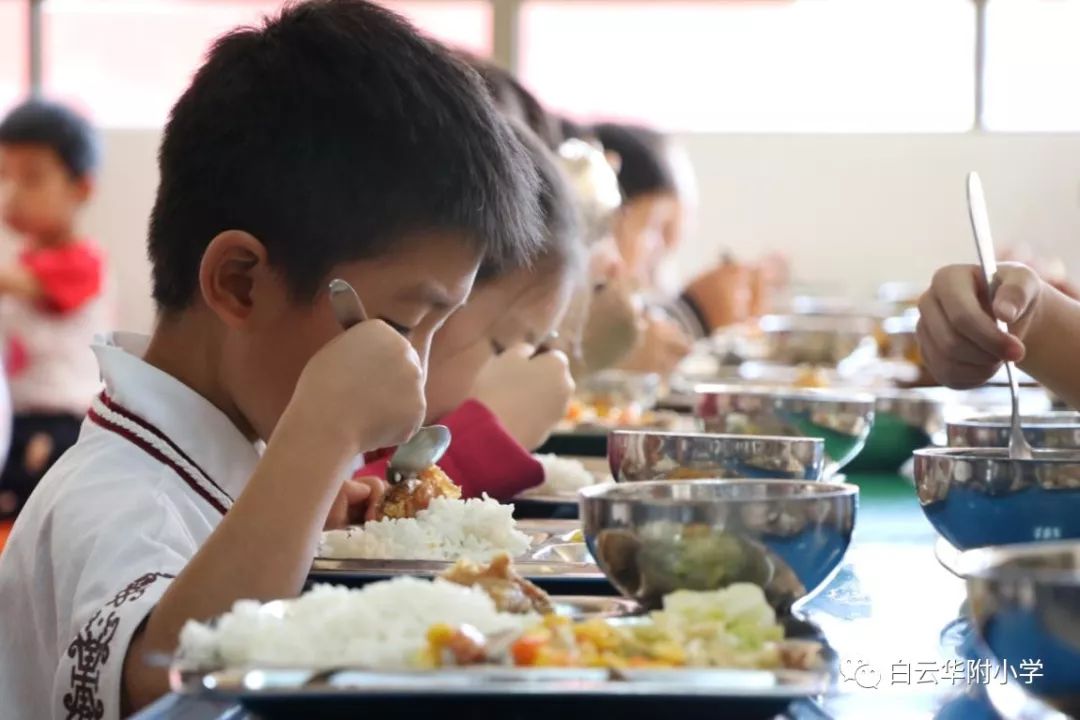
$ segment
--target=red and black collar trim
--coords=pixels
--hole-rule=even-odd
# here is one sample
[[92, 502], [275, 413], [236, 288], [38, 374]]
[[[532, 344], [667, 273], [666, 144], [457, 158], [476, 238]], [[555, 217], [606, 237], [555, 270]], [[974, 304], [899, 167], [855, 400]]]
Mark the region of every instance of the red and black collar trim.
[[232, 503], [232, 498], [196, 463], [159, 429], [138, 415], [120, 405], [103, 391], [95, 401], [88, 413], [88, 418], [101, 427], [123, 437], [160, 462], [168, 466], [194, 491], [221, 514], [225, 514]]

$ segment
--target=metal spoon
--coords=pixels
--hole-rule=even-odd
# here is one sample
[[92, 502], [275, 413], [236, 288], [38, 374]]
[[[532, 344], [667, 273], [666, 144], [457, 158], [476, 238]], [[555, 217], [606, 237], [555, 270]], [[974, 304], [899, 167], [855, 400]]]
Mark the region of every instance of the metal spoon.
[[[977, 251], [987, 285], [989, 298], [991, 302], [996, 289], [994, 285], [997, 268], [996, 259], [982, 184], [978, 174], [973, 171], [967, 175], [967, 195], [970, 219], [975, 238]], [[1020, 420], [1019, 399], [1019, 386], [1016, 377], [1016, 370], [1012, 362], [1006, 361], [1005, 366], [1011, 392], [1011, 424], [1009, 440], [1009, 459], [1032, 459], [1033, 450], [1023, 433]], [[1007, 324], [1000, 320], [996, 322], [1002, 331], [1008, 332]]]
[[[388, 464], [387, 481], [391, 484], [396, 484], [408, 478], [415, 477], [421, 472], [437, 462], [445, 453], [451, 442], [451, 434], [448, 428], [442, 425], [421, 427], [409, 440], [397, 447]], [[348, 329], [368, 318], [363, 305], [353, 287], [344, 279], [333, 279], [329, 285], [330, 300], [336, 318], [343, 329]]]
[[423, 426], [406, 442], [398, 446], [388, 463], [387, 481], [391, 484], [396, 484], [419, 475], [424, 470], [438, 462], [451, 444], [451, 434], [448, 428], [442, 425]]

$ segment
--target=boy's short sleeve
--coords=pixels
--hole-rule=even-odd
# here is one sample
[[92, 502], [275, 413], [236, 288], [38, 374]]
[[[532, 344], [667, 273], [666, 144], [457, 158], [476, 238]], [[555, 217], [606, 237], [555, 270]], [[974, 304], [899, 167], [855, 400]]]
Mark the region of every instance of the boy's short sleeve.
[[64, 247], [40, 249], [26, 252], [21, 257], [21, 263], [35, 278], [42, 289], [44, 306], [53, 312], [66, 313], [76, 310], [100, 294], [102, 285], [102, 261], [99, 253], [90, 244], [78, 243]]
[[199, 547], [178, 521], [177, 512], [164, 498], [158, 498], [159, 503], [148, 508], [145, 503], [129, 502], [130, 510], [108, 520], [114, 530], [87, 534], [92, 546], [84, 553], [75, 553], [66, 564], [67, 586], [72, 588], [70, 613], [58, 613], [57, 641], [60, 646], [60, 658], [53, 681], [53, 717], [116, 720], [121, 717], [122, 676], [125, 657], [131, 641], [174, 578]]

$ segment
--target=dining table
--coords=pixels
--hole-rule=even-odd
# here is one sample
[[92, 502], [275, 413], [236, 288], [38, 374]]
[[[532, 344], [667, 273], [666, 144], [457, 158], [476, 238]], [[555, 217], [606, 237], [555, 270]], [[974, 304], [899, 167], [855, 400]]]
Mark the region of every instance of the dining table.
[[[897, 474], [857, 473], [846, 478], [860, 487], [860, 501], [853, 540], [841, 568], [828, 585], [796, 611], [818, 627], [835, 653], [834, 683], [826, 696], [794, 702], [774, 720], [804, 720], [834, 718], [841, 720], [1006, 720], [995, 709], [1003, 695], [1014, 699], [1022, 694], [1023, 677], [985, 661], [963, 611], [966, 597], [964, 582], [940, 565], [935, 554], [936, 534], [922, 512], [911, 479]], [[689, 701], [674, 711], [668, 702], [636, 698], [617, 710], [609, 709], [610, 698], [571, 699], [548, 705], [523, 702], [499, 710], [500, 718], [588, 717], [607, 712], [618, 717], [672, 717], [738, 718], [718, 701]], [[169, 694], [136, 715], [139, 720], [269, 720], [227, 700]], [[377, 715], [431, 716], [440, 710], [440, 702], [416, 700], [378, 705]], [[495, 717], [478, 706], [475, 717]], [[470, 715], [468, 708], [458, 709], [451, 716]]]

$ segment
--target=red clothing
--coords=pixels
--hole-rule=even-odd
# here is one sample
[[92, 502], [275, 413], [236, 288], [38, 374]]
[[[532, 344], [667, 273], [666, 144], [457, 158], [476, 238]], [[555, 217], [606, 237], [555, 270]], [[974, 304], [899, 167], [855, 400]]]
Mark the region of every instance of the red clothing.
[[20, 263], [32, 273], [42, 288], [43, 296], [42, 303], [46, 309], [58, 313], [67, 313], [75, 310], [101, 293], [103, 267], [102, 258], [92, 244], [85, 242], [77, 242], [66, 246], [34, 249], [23, 252], [20, 257]]
[[[462, 488], [463, 498], [479, 497], [485, 493], [500, 501], [507, 501], [524, 490], [541, 484], [544, 479], [544, 467], [503, 428], [494, 414], [480, 402], [469, 400], [438, 421], [450, 429], [453, 438], [450, 448], [438, 464], [451, 479]], [[390, 453], [383, 449], [366, 455], [367, 464], [358, 471], [357, 475], [373, 475], [385, 478]]]

